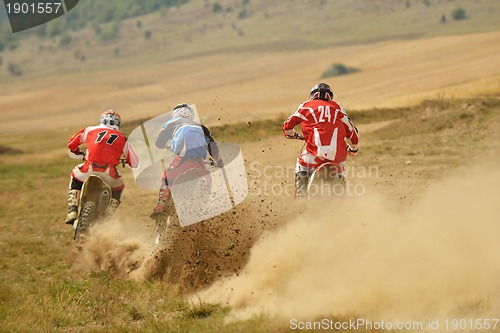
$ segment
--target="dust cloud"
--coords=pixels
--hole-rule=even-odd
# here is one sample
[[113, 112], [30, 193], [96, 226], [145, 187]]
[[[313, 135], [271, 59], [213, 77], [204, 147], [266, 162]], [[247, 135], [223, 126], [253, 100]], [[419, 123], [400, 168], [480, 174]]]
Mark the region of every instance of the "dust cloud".
[[159, 280], [174, 285], [182, 293], [188, 293], [206, 288], [215, 281], [239, 271], [245, 264], [250, 248], [261, 233], [262, 225], [247, 223], [257, 216], [252, 203], [245, 203], [236, 210], [230, 211], [210, 220], [184, 227], [175, 226], [169, 231], [168, 242], [155, 247], [156, 231], [152, 223], [147, 224], [139, 218], [118, 216], [110, 220], [97, 222], [89, 231], [88, 235], [79, 247], [75, 248], [75, 267], [88, 272], [106, 271], [118, 278], [131, 278], [137, 280]]
[[311, 206], [301, 215], [278, 230], [266, 233], [252, 248], [248, 263], [238, 276], [222, 279], [197, 295], [202, 301], [230, 305], [233, 319], [243, 319], [263, 313], [277, 319], [288, 320], [294, 318], [311, 320], [323, 315], [360, 317], [387, 320], [413, 320], [429, 318], [474, 318], [500, 314], [500, 168], [496, 167], [470, 169], [433, 186], [416, 202], [404, 209], [394, 207], [381, 195], [368, 190], [364, 196], [338, 199]]
[[89, 234], [81, 246], [77, 251], [75, 265], [79, 268], [88, 271], [108, 271], [113, 275], [120, 278], [126, 278], [141, 279], [146, 268], [145, 262], [152, 256], [154, 240], [148, 230], [143, 230], [138, 227], [137, 221], [125, 218], [113, 219], [97, 224], [90, 229]]

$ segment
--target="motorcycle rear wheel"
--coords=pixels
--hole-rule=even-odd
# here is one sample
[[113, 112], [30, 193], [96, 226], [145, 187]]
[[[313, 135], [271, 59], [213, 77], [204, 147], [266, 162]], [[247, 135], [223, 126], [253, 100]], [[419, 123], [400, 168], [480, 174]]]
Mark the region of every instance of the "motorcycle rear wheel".
[[80, 242], [83, 235], [87, 233], [87, 232], [94, 220], [96, 215], [96, 203], [91, 201], [87, 201], [82, 208], [75, 231], [74, 240]]
[[155, 247], [168, 247], [172, 239], [173, 233], [175, 232], [174, 228], [180, 228], [179, 225], [178, 219], [173, 202], [170, 197], [167, 204], [167, 208], [162, 214], [156, 221], [156, 226], [157, 236], [155, 240]]

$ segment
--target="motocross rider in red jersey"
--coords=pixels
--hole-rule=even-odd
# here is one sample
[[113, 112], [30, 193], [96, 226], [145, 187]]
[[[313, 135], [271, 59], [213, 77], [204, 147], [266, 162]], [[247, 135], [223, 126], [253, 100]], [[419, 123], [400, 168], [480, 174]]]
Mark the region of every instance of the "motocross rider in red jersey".
[[309, 178], [314, 170], [324, 163], [330, 161], [341, 167], [342, 172], [345, 173], [344, 165], [347, 155], [356, 155], [358, 148], [358, 132], [343, 107], [333, 100], [333, 91], [327, 83], [318, 83], [311, 89], [309, 99], [301, 104], [295, 112], [283, 123], [282, 128], [285, 137], [289, 139], [297, 139], [301, 137], [293, 128], [300, 124], [302, 129], [302, 134], [306, 143], [304, 151], [298, 156], [296, 164], [295, 183], [297, 197], [305, 195]]
[[[74, 167], [71, 174], [70, 189], [68, 195], [68, 212], [65, 224], [72, 224], [76, 220], [78, 213], [78, 206], [80, 194], [84, 181], [92, 174], [99, 175], [112, 189], [112, 197], [111, 202], [105, 214], [111, 216], [119, 206], [121, 194], [124, 187], [124, 182], [116, 167], [120, 163], [120, 159], [123, 155], [127, 164], [133, 168], [137, 168], [139, 161], [137, 156], [127, 141], [126, 137], [118, 130], [121, 123], [121, 118], [119, 114], [111, 110], [105, 112], [100, 116], [98, 125], [86, 127], [78, 132], [68, 140], [68, 148], [71, 153], [83, 157], [84, 162]], [[85, 143], [87, 151], [86, 154], [80, 151], [79, 146]]]

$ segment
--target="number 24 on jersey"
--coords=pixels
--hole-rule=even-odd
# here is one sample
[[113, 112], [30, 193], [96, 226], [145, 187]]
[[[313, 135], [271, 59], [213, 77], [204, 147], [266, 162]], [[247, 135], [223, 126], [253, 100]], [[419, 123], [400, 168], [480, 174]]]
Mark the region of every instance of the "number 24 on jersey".
[[330, 110], [330, 106], [324, 106], [320, 105], [317, 109], [318, 109], [318, 115], [316, 115], [313, 109], [310, 109], [310, 112], [314, 119], [316, 123], [325, 122], [336, 123], [338, 112], [341, 110], [337, 109], [335, 110], [333, 116], [333, 120], [332, 118], [332, 114]]

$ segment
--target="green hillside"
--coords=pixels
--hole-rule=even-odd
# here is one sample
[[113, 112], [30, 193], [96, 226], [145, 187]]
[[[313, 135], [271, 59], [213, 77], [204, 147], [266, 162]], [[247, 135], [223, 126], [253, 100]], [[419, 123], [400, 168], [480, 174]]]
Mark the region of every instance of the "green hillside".
[[[376, 1], [367, 0], [353, 1], [347, 0], [329, 1], [325, 0], [307, 1], [252, 0], [186, 1], [180, 0], [164, 1], [156, 0], [136, 2], [131, 0], [109, 1], [86, 0], [66, 15], [38, 28], [15, 34], [10, 33], [5, 27], [5, 17], [3, 17], [0, 52], [3, 64], [16, 63], [22, 70], [20, 76], [25, 76], [120, 66], [144, 61], [155, 62], [181, 57], [218, 52], [289, 50], [362, 43], [398, 38], [409, 38], [488, 31], [500, 29], [500, 2], [493, 0], [398, 0]], [[5, 65], [0, 70], [0, 76], [4, 79], [17, 75]]]
[[[87, 26], [109, 22], [115, 20], [122, 20], [127, 18], [140, 16], [166, 8], [186, 3], [188, 0], [144, 0], [140, 1], [130, 0], [109, 0], [105, 1], [91, 0], [80, 1], [78, 5], [78, 10], [71, 11], [66, 15], [54, 21], [31, 30], [30, 33], [35, 33], [41, 36], [55, 36], [67, 30], [77, 31]], [[6, 10], [0, 13], [0, 23], [3, 29], [7, 24]], [[26, 15], [20, 19], [30, 19]]]

